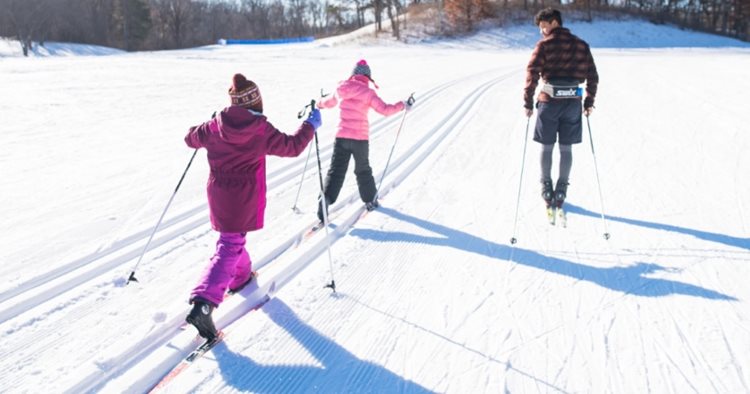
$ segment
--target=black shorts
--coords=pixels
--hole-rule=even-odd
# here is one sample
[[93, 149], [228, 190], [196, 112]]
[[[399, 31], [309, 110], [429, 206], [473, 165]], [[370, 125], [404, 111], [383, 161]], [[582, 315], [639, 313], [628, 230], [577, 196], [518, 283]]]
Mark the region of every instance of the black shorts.
[[538, 112], [534, 137], [534, 141], [547, 145], [557, 143], [557, 136], [559, 133], [559, 143], [566, 145], [576, 144], [582, 142], [582, 101], [579, 99], [552, 99], [548, 102], [540, 102], [537, 104]]

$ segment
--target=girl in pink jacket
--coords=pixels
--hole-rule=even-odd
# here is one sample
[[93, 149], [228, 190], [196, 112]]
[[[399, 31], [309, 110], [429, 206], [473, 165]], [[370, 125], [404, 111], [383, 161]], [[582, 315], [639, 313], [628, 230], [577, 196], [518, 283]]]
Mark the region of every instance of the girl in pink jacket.
[[191, 127], [184, 141], [191, 148], [206, 148], [210, 170], [207, 189], [208, 202], [212, 227], [220, 233], [215, 252], [199, 282], [191, 293], [190, 302], [194, 306], [185, 320], [197, 328], [200, 335], [209, 340], [216, 338], [217, 332], [211, 316], [212, 311], [222, 302], [226, 290], [238, 290], [252, 279], [251, 261], [245, 246], [245, 236], [247, 232], [261, 229], [264, 224], [264, 213], [266, 205], [266, 155], [289, 157], [298, 156], [307, 146], [321, 122], [320, 113], [317, 109], [312, 111], [308, 119], [302, 124], [294, 135], [287, 135], [276, 129], [263, 114], [262, 99], [257, 85], [240, 74], [235, 74], [229, 93], [232, 105], [210, 120], [200, 125]]
[[[350, 78], [339, 83], [334, 95], [330, 98], [319, 102], [317, 106], [321, 109], [332, 108], [338, 104], [340, 108], [340, 118], [330, 165], [325, 182], [324, 192], [326, 207], [335, 202], [343, 185], [350, 158], [354, 157], [354, 173], [356, 177], [360, 196], [369, 211], [379, 206], [375, 198], [377, 191], [371, 168], [369, 164], [369, 128], [368, 113], [371, 108], [383, 115], [388, 116], [406, 109], [411, 105], [404, 102], [398, 102], [394, 104], [386, 104], [369, 85], [370, 81], [377, 88], [371, 77], [371, 72], [370, 68], [365, 60], [360, 60], [356, 65]], [[317, 217], [323, 222], [322, 200], [318, 208]]]

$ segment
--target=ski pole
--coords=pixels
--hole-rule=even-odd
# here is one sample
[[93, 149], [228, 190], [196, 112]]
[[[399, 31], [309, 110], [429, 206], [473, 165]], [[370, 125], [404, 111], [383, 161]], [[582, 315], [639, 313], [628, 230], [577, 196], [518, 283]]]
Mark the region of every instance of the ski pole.
[[[322, 171], [322, 167], [320, 158], [318, 134], [315, 130], [314, 136], [315, 142], [315, 146], [319, 176], [320, 191], [319, 200], [319, 204], [321, 204], [323, 216], [323, 224], [325, 231], [327, 246], [327, 251], [329, 262], [331, 278], [331, 282], [323, 288], [331, 288], [335, 294], [336, 290], [334, 275], [331, 252], [331, 246], [328, 228], [328, 206], [326, 198], [325, 198]], [[315, 100], [311, 100], [311, 102], [306, 108], [309, 106], [312, 111], [315, 107]]]
[[[310, 145], [301, 177], [298, 190], [292, 210], [296, 213], [300, 213], [298, 206], [297, 208], [297, 203], [299, 198], [304, 178], [308, 164], [312, 147], [312, 145]], [[298, 119], [301, 119], [304, 115], [309, 105], [306, 105], [298, 114]], [[325, 98], [328, 94], [323, 93], [323, 89], [321, 87], [321, 98]]]
[[[404, 124], [406, 117], [408, 111], [405, 110], [398, 129], [396, 135], [393, 145], [391, 149], [380, 181], [374, 197], [373, 201], [377, 200], [390, 162], [396, 146], [399, 136]], [[406, 101], [413, 101], [413, 97], [414, 93], [412, 93]]]
[[135, 272], [147, 250], [168, 209], [171, 204], [185, 177], [187, 172], [191, 165], [197, 153], [198, 149], [195, 149], [177, 185], [168, 202], [154, 228], [149, 238], [132, 271], [129, 276], [127, 283], [128, 285], [131, 281], [138, 282], [135, 276]]
[[602, 192], [598, 168], [592, 135], [589, 118], [586, 114], [587, 125], [590, 139], [591, 148], [594, 164], [597, 182], [600, 200], [601, 210], [601, 217], [605, 231], [603, 235], [605, 240], [607, 240], [610, 238], [610, 234], [608, 231], [607, 223], [605, 218], [604, 211], [605, 211]]
[[515, 236], [517, 227], [518, 215], [521, 193], [521, 189], [525, 164], [525, 157], [528, 140], [528, 134], [530, 121], [530, 117], [528, 117], [527, 122], [524, 140], [524, 144], [522, 158], [522, 163], [519, 180], [519, 184], [517, 200], [512, 238], [510, 239], [511, 244], [516, 244], [517, 240]]
[[304, 178], [308, 164], [310, 156], [312, 150], [312, 146], [311, 144], [308, 150], [307, 156], [299, 184], [299, 186], [298, 190], [292, 210], [296, 213], [300, 213], [300, 211], [298, 207], [297, 208], [297, 203], [299, 198]]

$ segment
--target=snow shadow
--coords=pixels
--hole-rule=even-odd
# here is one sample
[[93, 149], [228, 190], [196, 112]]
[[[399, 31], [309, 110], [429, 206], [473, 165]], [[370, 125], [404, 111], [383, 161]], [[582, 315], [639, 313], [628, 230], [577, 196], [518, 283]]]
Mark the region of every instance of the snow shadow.
[[381, 207], [376, 211], [394, 218], [423, 228], [439, 235], [433, 237], [395, 231], [385, 231], [354, 228], [349, 234], [356, 237], [383, 242], [407, 242], [451, 247], [473, 253], [505, 261], [510, 260], [511, 252], [513, 253], [513, 262], [582, 281], [586, 281], [614, 291], [645, 297], [659, 297], [673, 295], [684, 295], [715, 300], [725, 300], [736, 301], [736, 298], [722, 293], [690, 284], [666, 279], [645, 277], [646, 275], [661, 271], [670, 270], [657, 264], [641, 262], [627, 267], [616, 267], [600, 268], [541, 254], [534, 251], [496, 243], [470, 234], [412, 216], [389, 208]]
[[[750, 238], [742, 238], [731, 236], [724, 234], [714, 233], [666, 224], [650, 222], [641, 220], [624, 218], [620, 217], [605, 215], [605, 218], [609, 221], [613, 221], [653, 229], [669, 231], [693, 236], [697, 238], [709, 241], [745, 249], [750, 250]], [[566, 212], [600, 219], [602, 214], [590, 211], [586, 209], [566, 202]]]
[[326, 337], [300, 319], [289, 306], [277, 298], [273, 298], [262, 309], [274, 323], [287, 332], [312, 355], [321, 366], [295, 364], [277, 365], [263, 365], [244, 355], [231, 351], [223, 341], [217, 344], [213, 352], [225, 383], [241, 392], [267, 393], [318, 392], [365, 392], [431, 393], [433, 392], [374, 363], [360, 359], [334, 341]]

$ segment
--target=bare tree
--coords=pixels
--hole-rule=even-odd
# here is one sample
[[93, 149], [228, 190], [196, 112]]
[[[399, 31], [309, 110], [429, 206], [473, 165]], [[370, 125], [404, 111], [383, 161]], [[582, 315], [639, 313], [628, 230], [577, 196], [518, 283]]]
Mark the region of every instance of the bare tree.
[[366, 9], [372, 8], [372, 4], [367, 2], [366, 0], [349, 0], [350, 3], [354, 5], [355, 12], [356, 18], [356, 24], [358, 28], [364, 26], [365, 17], [364, 17]]
[[235, 30], [235, 16], [239, 14], [239, 9], [236, 8], [224, 2], [220, 2], [209, 8], [206, 20], [205, 33], [210, 36], [210, 42], [216, 42], [221, 38], [225, 38], [231, 35]]
[[372, 4], [375, 20], [376, 27], [376, 31], [378, 32], [382, 31], [382, 13], [384, 6], [384, 0], [372, 0]]
[[475, 24], [481, 19], [488, 16], [489, 5], [488, 0], [445, 0], [445, 8], [447, 16], [456, 29], [463, 31], [469, 31], [473, 30]]
[[399, 9], [400, 5], [398, 0], [387, 0], [386, 6], [387, 10], [387, 14], [391, 23], [392, 30], [393, 36], [400, 40], [400, 34], [398, 14]]
[[192, 14], [194, 2], [186, 0], [151, 0], [157, 22], [161, 24], [162, 32], [166, 33], [171, 38], [174, 48], [181, 48], [186, 40], [187, 26], [190, 21], [194, 16], [193, 12]]
[[288, 0], [289, 4], [288, 13], [288, 17], [290, 28], [288, 33], [294, 36], [299, 37], [303, 36], [307, 29], [306, 20], [308, 5], [307, 0]]
[[312, 30], [315, 32], [319, 32], [325, 30], [326, 27], [325, 22], [325, 5], [318, 1], [311, 1], [310, 4], [309, 9], [311, 20]]
[[326, 10], [327, 18], [330, 22], [331, 20], [335, 22], [338, 28], [342, 28], [345, 24], [345, 19], [343, 15], [344, 11], [345, 11], [344, 7], [337, 5], [328, 3]]
[[270, 9], [263, 0], [244, 0], [242, 8], [242, 14], [244, 19], [246, 34], [248, 37], [261, 38], [270, 38], [272, 34], [271, 27], [272, 20], [271, 17], [271, 11]]
[[151, 20], [150, 9], [144, 0], [117, 0], [115, 4], [113, 15], [116, 30], [121, 38], [121, 47], [129, 51], [139, 47], [148, 35], [151, 28]]
[[44, 39], [50, 16], [47, 0], [28, 1], [24, 0], [1, 0], [0, 7], [14, 35], [21, 45], [24, 56], [28, 56], [29, 51], [33, 49], [33, 40], [37, 40]]
[[111, 35], [114, 25], [112, 16], [114, 13], [114, 0], [92, 0], [90, 1], [82, 0], [84, 9], [86, 10], [84, 15], [87, 19], [91, 29], [90, 34], [93, 35], [93, 43], [104, 45], [114, 45]]

